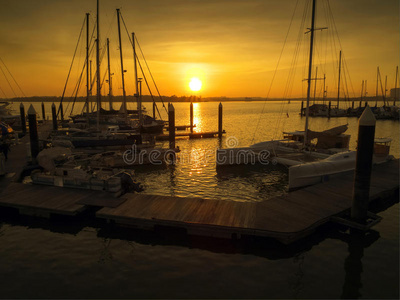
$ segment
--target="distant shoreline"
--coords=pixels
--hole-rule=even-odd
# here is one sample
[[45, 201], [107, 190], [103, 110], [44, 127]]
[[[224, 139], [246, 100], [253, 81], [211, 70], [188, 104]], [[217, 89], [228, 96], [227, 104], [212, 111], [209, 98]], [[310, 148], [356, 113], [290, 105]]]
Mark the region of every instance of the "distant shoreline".
[[[154, 97], [155, 102], [171, 102], [176, 103], [183, 102], [181, 103], [194, 102], [258, 102], [297, 101], [305, 101], [305, 99], [301, 98], [284, 99], [280, 98], [272, 98], [270, 99], [258, 97], [208, 97], [204, 98], [195, 96], [183, 96], [179, 97], [173, 96], [162, 96], [162, 100], [158, 97]], [[36, 96], [32, 97], [20, 97], [5, 99], [0, 98], [0, 102], [51, 102], [59, 103], [61, 101], [61, 97], [51, 96]], [[71, 97], [66, 97], [62, 100], [65, 102], [85, 102], [87, 97], [78, 97], [75, 99]], [[376, 97], [367, 97], [362, 99], [363, 102], [367, 101], [369, 102], [374, 101], [383, 102], [382, 95], [376, 99]], [[329, 98], [325, 99], [317, 98], [314, 101], [320, 103], [324, 101], [329, 101], [336, 102], [337, 98]], [[340, 102], [360, 101], [360, 97], [356, 98], [340, 99]], [[148, 95], [144, 95], [142, 98], [142, 102], [153, 102], [152, 98]], [[113, 96], [113, 102], [123, 102], [123, 97], [121, 96]], [[131, 95], [126, 97], [128, 102], [136, 102], [136, 98]], [[109, 102], [108, 96], [102, 96], [102, 102], [107, 103]], [[96, 103], [96, 96], [91, 96], [90, 100]], [[392, 101], [395, 99], [387, 97], [384, 101]], [[313, 98], [310, 102], [314, 102]]]

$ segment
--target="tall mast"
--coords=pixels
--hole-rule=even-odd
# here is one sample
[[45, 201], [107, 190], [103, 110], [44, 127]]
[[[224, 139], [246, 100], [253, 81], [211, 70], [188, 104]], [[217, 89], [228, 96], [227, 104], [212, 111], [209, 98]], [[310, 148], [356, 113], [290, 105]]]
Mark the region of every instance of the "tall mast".
[[360, 108], [362, 106], [362, 102], [364, 89], [364, 80], [362, 80], [361, 90], [360, 101], [360, 106], [359, 104]]
[[340, 49], [339, 56], [339, 70], [338, 85], [337, 102], [337, 109], [339, 109], [339, 105], [340, 93], [340, 88], [341, 72], [341, 60], [342, 52]]
[[306, 113], [305, 130], [304, 137], [304, 145], [306, 145], [308, 141], [308, 126], [309, 112], [310, 92], [311, 86], [312, 66], [313, 50], [314, 34], [315, 14], [315, 0], [313, 0], [312, 9], [312, 16], [310, 32], [311, 33], [310, 42], [310, 52], [309, 59], [308, 82], [307, 92]]
[[378, 95], [378, 91], [379, 75], [379, 65], [377, 68], [377, 72], [376, 87], [376, 100], [375, 107], [377, 107]]
[[124, 73], [123, 61], [122, 50], [121, 34], [120, 27], [120, 11], [121, 10], [117, 9], [117, 15], [118, 27], [119, 45], [120, 52], [121, 70], [122, 80], [123, 98], [123, 110], [126, 117], [127, 117], [127, 113], [126, 94], [125, 88]]
[[110, 111], [113, 110], [112, 99], [112, 83], [110, 67], [110, 60], [109, 43], [109, 38], [107, 38], [107, 49], [108, 67], [108, 75], [109, 93], [109, 107]]
[[323, 96], [323, 104], [325, 104], [326, 96], [327, 98], [326, 83], [326, 75], [324, 72], [324, 79], [323, 77], [324, 82], [323, 87], [324, 85]]
[[99, 0], [97, 0], [97, 32], [96, 51], [96, 64], [97, 74], [96, 72], [97, 78], [97, 129], [99, 129], [100, 116], [101, 104], [101, 90], [100, 83], [101, 85], [100, 78], [100, 57], [99, 53], [100, 43], [99, 21]]
[[395, 90], [393, 106], [395, 106], [395, 103], [397, 99], [397, 91], [398, 75], [398, 66], [396, 66], [395, 82]]
[[315, 78], [314, 91], [313, 100], [313, 104], [315, 104], [316, 97], [316, 93], [317, 79], [318, 69], [318, 65], [316, 68]]
[[386, 99], [387, 85], [387, 74], [385, 77], [385, 82], [384, 97], [384, 106], [386, 106]]
[[133, 31], [132, 33], [132, 39], [133, 53], [134, 63], [135, 81], [135, 87], [136, 91], [135, 96], [137, 99], [137, 108], [139, 120], [139, 124], [142, 125], [142, 121], [141, 104], [139, 93], [138, 85], [137, 66], [137, 59], [135, 43], [135, 35]]
[[[90, 90], [90, 86], [89, 67], [89, 18], [90, 14], [88, 12], [86, 15], [86, 59], [86, 76], [87, 90], [86, 107], [87, 119], [89, 119], [89, 104]], [[88, 125], [89, 127], [89, 123], [88, 121]]]

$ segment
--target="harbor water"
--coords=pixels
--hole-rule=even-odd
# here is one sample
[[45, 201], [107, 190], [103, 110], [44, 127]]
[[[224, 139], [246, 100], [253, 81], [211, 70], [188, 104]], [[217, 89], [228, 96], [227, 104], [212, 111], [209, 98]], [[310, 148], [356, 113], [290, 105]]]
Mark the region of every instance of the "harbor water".
[[[1, 298], [376, 298], [399, 299], [399, 205], [396, 196], [391, 206], [374, 208], [383, 219], [367, 236], [362, 237], [342, 231], [336, 226], [326, 226], [308, 238], [290, 246], [284, 246], [270, 239], [228, 240], [187, 236], [180, 233], [153, 233], [109, 226], [92, 218], [57, 218], [46, 220], [17, 216], [4, 209], [0, 209], [0, 294]], [[225, 136], [221, 139], [177, 139], [176, 144], [181, 149], [176, 165], [158, 166], [141, 166], [135, 169], [136, 178], [145, 188], [144, 193], [152, 194], [199, 197], [220, 200], [253, 202], [266, 200], [287, 193], [287, 168], [271, 163], [244, 167], [229, 167], [216, 170], [216, 148], [243, 147], [258, 142], [282, 138], [282, 131], [304, 130], [304, 117], [299, 116], [300, 102], [250, 102], [223, 102]], [[214, 102], [194, 103], [194, 131], [216, 131], [218, 127], [218, 103]], [[350, 148], [355, 150], [357, 134], [357, 118], [311, 118], [310, 129], [320, 131], [348, 123], [347, 134], [351, 134]], [[399, 121], [377, 120], [375, 137], [392, 137], [391, 154], [398, 159], [400, 151], [399, 142]], [[189, 103], [174, 103], [177, 125], [189, 125]], [[51, 103], [46, 103], [46, 112], [51, 120]], [[76, 114], [82, 109], [82, 102], [75, 105]], [[33, 103], [37, 112], [41, 112], [40, 103]], [[167, 116], [165, 110], [159, 106], [163, 119]], [[145, 103], [146, 108], [151, 112], [151, 103]], [[14, 103], [16, 110], [20, 103]]]

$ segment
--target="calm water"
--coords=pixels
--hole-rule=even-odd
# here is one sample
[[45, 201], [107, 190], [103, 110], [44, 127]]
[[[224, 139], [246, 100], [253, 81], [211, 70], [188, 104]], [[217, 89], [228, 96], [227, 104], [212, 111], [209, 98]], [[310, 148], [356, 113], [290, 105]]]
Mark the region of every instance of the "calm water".
[[[368, 237], [350, 236], [334, 227], [326, 227], [301, 243], [286, 248], [271, 240], [248, 240], [239, 242], [183, 236], [172, 234], [163, 235], [109, 227], [90, 218], [41, 220], [11, 216], [9, 211], [1, 210], [0, 237], [0, 298], [294, 298], [399, 298], [399, 203], [387, 208], [374, 208], [383, 219]], [[146, 188], [145, 193], [168, 195], [191, 196], [238, 201], [261, 201], [286, 192], [287, 174], [284, 168], [270, 165], [247, 168], [230, 168], [216, 172], [215, 157], [212, 153], [219, 146], [226, 147], [226, 140], [235, 141], [241, 147], [260, 141], [281, 138], [282, 130], [303, 130], [304, 120], [298, 114], [300, 103], [251, 103], [224, 103], [224, 129], [228, 132], [221, 143], [216, 139], [192, 140], [178, 140], [177, 144], [189, 160], [181, 159], [176, 165], [163, 168], [143, 167], [137, 170], [137, 178]], [[198, 131], [217, 131], [217, 103], [194, 104], [194, 116]], [[313, 118], [310, 126], [314, 131], [348, 123], [352, 149], [356, 146], [357, 118], [322, 119]], [[376, 136], [393, 138], [391, 153], [399, 158], [399, 123], [392, 121], [377, 121]], [[189, 103], [175, 104], [177, 125], [189, 124]], [[33, 105], [40, 111], [40, 103]], [[45, 108], [50, 114], [50, 104]]]

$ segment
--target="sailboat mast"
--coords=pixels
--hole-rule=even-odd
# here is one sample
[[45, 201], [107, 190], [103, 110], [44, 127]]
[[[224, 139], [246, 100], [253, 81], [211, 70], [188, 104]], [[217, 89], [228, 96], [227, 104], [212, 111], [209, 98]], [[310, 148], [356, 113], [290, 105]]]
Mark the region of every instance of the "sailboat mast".
[[113, 110], [112, 97], [112, 83], [110, 67], [110, 59], [109, 42], [109, 38], [107, 38], [107, 49], [108, 67], [108, 75], [109, 93], [109, 108], [111, 112]]
[[90, 83], [89, 70], [90, 72], [89, 65], [89, 18], [90, 14], [88, 12], [86, 15], [86, 59], [86, 78], [87, 88], [86, 107], [86, 111], [88, 122], [88, 126], [89, 124], [89, 107], [90, 87]]
[[122, 51], [121, 33], [120, 26], [120, 11], [121, 10], [117, 9], [117, 15], [118, 27], [119, 45], [120, 54], [121, 68], [122, 83], [123, 95], [123, 109], [125, 116], [127, 116], [127, 112], [126, 95], [125, 87], [124, 74], [123, 60]]
[[361, 90], [360, 101], [359, 107], [363, 106], [362, 105], [362, 103], [364, 88], [364, 80], [362, 80]]
[[100, 116], [101, 104], [101, 90], [100, 83], [101, 85], [100, 76], [100, 56], [99, 52], [100, 46], [100, 41], [99, 22], [99, 0], [97, 0], [97, 32], [96, 51], [96, 62], [97, 74], [96, 72], [97, 78], [97, 129], [99, 129]]
[[387, 74], [385, 77], [385, 82], [384, 97], [384, 106], [386, 106], [386, 99], [387, 85]]
[[324, 82], [323, 84], [324, 88], [323, 93], [323, 103], [325, 106], [325, 101], [327, 96], [326, 83], [326, 75], [324, 72], [324, 79], [323, 77]]
[[310, 42], [310, 52], [309, 59], [308, 82], [307, 92], [306, 113], [305, 130], [304, 135], [304, 145], [306, 145], [308, 141], [308, 132], [309, 112], [310, 93], [311, 87], [312, 66], [313, 50], [314, 34], [315, 14], [315, 0], [313, 0], [312, 9], [312, 16], [310, 32], [311, 33]]
[[394, 98], [393, 105], [394, 107], [397, 99], [397, 91], [398, 75], [398, 66], [396, 66], [395, 82], [395, 90], [394, 94], [395, 92], [394, 96], [395, 96]]
[[315, 104], [316, 96], [317, 79], [318, 69], [318, 65], [316, 68], [315, 79], [314, 78], [315, 82], [314, 87], [313, 104]]
[[135, 87], [136, 91], [135, 96], [137, 99], [137, 108], [139, 120], [139, 124], [142, 125], [142, 119], [141, 104], [138, 87], [138, 83], [137, 66], [137, 59], [135, 43], [135, 35], [133, 31], [132, 33], [132, 39], [133, 53], [134, 63], [135, 81]]
[[376, 87], [376, 100], [375, 107], [377, 107], [378, 96], [378, 92], [379, 76], [379, 65], [377, 68], [377, 72]]
[[338, 85], [337, 102], [337, 109], [339, 109], [339, 105], [340, 93], [340, 88], [341, 72], [341, 60], [342, 52], [340, 49], [339, 56], [339, 70]]

